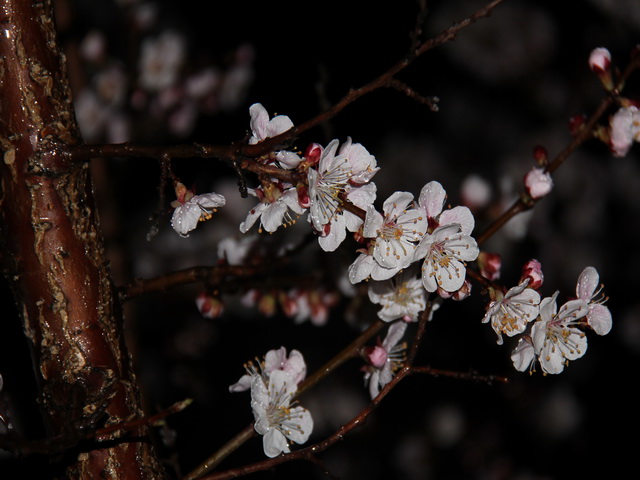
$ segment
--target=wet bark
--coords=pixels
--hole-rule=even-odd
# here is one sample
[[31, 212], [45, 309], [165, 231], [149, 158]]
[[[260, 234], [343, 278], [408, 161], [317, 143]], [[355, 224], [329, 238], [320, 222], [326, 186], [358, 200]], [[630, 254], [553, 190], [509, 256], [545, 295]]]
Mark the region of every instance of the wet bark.
[[[124, 339], [124, 323], [109, 273], [93, 197], [88, 163], [74, 161], [61, 153], [61, 146], [81, 143], [73, 112], [63, 56], [57, 45], [50, 1], [0, 0], [0, 135], [1, 165], [0, 220], [4, 272], [11, 284], [31, 349], [34, 369], [39, 389], [39, 403], [49, 437], [67, 439], [72, 446], [73, 439], [98, 428], [142, 417], [140, 395]], [[154, 455], [146, 429], [142, 428], [123, 438], [103, 437], [80, 448], [75, 446], [66, 454], [66, 478], [150, 479], [164, 476]]]

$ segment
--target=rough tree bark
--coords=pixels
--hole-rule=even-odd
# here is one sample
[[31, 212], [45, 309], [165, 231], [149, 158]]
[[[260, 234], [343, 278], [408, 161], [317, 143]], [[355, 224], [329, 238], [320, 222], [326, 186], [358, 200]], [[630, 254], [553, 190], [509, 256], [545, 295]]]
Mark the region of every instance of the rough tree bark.
[[[72, 108], [64, 58], [56, 42], [51, 1], [0, 0], [0, 145], [3, 157], [1, 180], [0, 221], [5, 274], [11, 283], [23, 320], [24, 333], [29, 340], [39, 389], [39, 402], [49, 438], [70, 445], [86, 431], [142, 417], [142, 411], [139, 391], [124, 340], [123, 319], [110, 277], [93, 197], [88, 164], [74, 161], [61, 153], [60, 145], [76, 144], [81, 141]], [[66, 456], [66, 478], [148, 479], [164, 477], [149, 441], [148, 432], [142, 427], [124, 439], [115, 439], [105, 435], [89, 445], [71, 449]]]

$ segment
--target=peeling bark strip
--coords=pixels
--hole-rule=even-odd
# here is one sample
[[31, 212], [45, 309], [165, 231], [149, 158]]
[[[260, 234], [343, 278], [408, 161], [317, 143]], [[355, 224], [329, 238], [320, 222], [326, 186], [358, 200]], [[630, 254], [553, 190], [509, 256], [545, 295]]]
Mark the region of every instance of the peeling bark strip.
[[[57, 47], [50, 0], [38, 3], [22, 0], [0, 0], [0, 140], [1, 162], [0, 225], [6, 261], [4, 272], [12, 284], [18, 306], [23, 313], [24, 331], [29, 339], [40, 392], [39, 402], [50, 436], [63, 435], [73, 439], [74, 433], [142, 417], [138, 388], [124, 342], [122, 316], [116, 300], [104, 256], [102, 239], [94, 207], [88, 165], [75, 163], [59, 153], [59, 146], [78, 144], [80, 140], [73, 112], [63, 56]], [[140, 429], [139, 436], [126, 442], [110, 441], [75, 455], [67, 468], [67, 478], [152, 479], [164, 477], [148, 441], [146, 429]]]

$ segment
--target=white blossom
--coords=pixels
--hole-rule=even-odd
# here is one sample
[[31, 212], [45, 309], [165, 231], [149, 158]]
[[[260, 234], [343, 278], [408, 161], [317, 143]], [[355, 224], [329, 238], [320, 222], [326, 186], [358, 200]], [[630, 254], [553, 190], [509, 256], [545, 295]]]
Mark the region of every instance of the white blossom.
[[283, 345], [280, 349], [268, 351], [263, 360], [256, 365], [252, 362], [248, 362], [245, 366], [246, 373], [235, 383], [228, 387], [230, 392], [239, 392], [247, 390], [251, 387], [254, 377], [258, 376], [262, 378], [265, 383], [268, 383], [270, 377], [273, 372], [277, 370], [281, 370], [286, 372], [290, 375], [296, 386], [306, 377], [306, 364], [302, 355], [298, 350], [293, 350], [287, 355], [286, 349]]
[[426, 294], [421, 281], [415, 274], [415, 269], [411, 268], [403, 271], [397, 274], [389, 280], [377, 282], [370, 282], [368, 290], [368, 296], [372, 303], [383, 305], [382, 308], [378, 313], [378, 317], [387, 322], [399, 319], [406, 321], [417, 321], [419, 313], [423, 311], [426, 307]]
[[585, 268], [579, 277], [576, 288], [576, 294], [578, 298], [583, 300], [588, 304], [589, 310], [586, 316], [587, 323], [599, 335], [605, 335], [612, 329], [612, 318], [610, 310], [603, 304], [606, 300], [602, 293], [603, 286], [599, 283], [599, 276], [597, 270], [590, 266]]
[[254, 428], [258, 434], [263, 435], [263, 448], [266, 455], [271, 458], [275, 457], [281, 454], [290, 452], [288, 440], [301, 444], [307, 441], [313, 429], [313, 421], [310, 413], [301, 406], [293, 406], [292, 399], [297, 390], [297, 385], [290, 373], [283, 370], [274, 370], [269, 377], [268, 383], [260, 376], [253, 376], [251, 384], [251, 404], [255, 421]]
[[422, 279], [425, 289], [429, 292], [435, 292], [439, 287], [448, 292], [455, 292], [463, 286], [466, 275], [466, 262], [476, 260], [479, 250], [477, 243], [471, 236], [463, 232], [459, 224], [454, 223], [436, 228], [432, 233], [425, 236], [420, 243], [415, 254], [416, 259], [424, 258], [422, 269]]
[[351, 165], [346, 157], [342, 155], [336, 155], [339, 144], [338, 140], [333, 140], [322, 152], [317, 167], [308, 169], [308, 179], [310, 202], [310, 208], [309, 217], [314, 228], [321, 233], [324, 225], [328, 224], [333, 219], [337, 212], [340, 204], [339, 195], [345, 192], [345, 189], [352, 174]]
[[[256, 144], [268, 138], [277, 136], [291, 129], [294, 125], [290, 118], [285, 115], [278, 115], [270, 119], [267, 111], [260, 103], [256, 103], [250, 106], [250, 125], [252, 134], [249, 140], [249, 144]], [[284, 150], [275, 152], [275, 158], [281, 167], [288, 169], [292, 169], [296, 167], [302, 159], [294, 152]]]
[[[324, 230], [318, 238], [319, 245], [325, 251], [335, 251], [346, 237], [346, 232], [357, 232], [364, 221], [358, 216], [347, 210], [340, 209], [336, 214], [330, 223], [324, 226]], [[346, 195], [346, 200], [361, 209], [366, 211], [367, 208], [372, 205], [376, 197], [376, 186], [373, 182], [357, 187], [351, 188]]]
[[508, 290], [506, 294], [497, 291], [498, 298], [491, 303], [482, 321], [484, 323], [491, 322], [491, 325], [498, 337], [497, 344], [503, 344], [502, 333], [510, 337], [524, 332], [529, 322], [533, 321], [538, 317], [539, 311], [540, 296], [538, 292], [528, 287], [529, 281], [528, 279], [520, 284]]
[[249, 212], [244, 222], [240, 223], [240, 231], [245, 234], [254, 224], [260, 218], [260, 224], [259, 231], [264, 230], [271, 233], [277, 230], [283, 224], [287, 225], [294, 223], [295, 219], [291, 217], [289, 210], [292, 210], [295, 214], [300, 215], [304, 212], [304, 208], [300, 206], [298, 199], [298, 195], [295, 187], [280, 187], [269, 183], [265, 188], [252, 189], [248, 189], [248, 193], [260, 199], [260, 202], [253, 208]]
[[363, 237], [374, 239], [373, 257], [380, 266], [391, 269], [407, 267], [412, 261], [417, 244], [426, 233], [427, 225], [427, 219], [423, 212], [412, 207], [413, 201], [413, 194], [406, 192], [395, 192], [384, 202], [383, 207], [384, 216], [378, 212], [371, 206], [367, 210], [363, 231]]
[[176, 191], [178, 199], [171, 204], [175, 207], [171, 221], [171, 225], [174, 230], [183, 237], [188, 237], [189, 232], [196, 228], [198, 222], [210, 219], [213, 213], [218, 208], [224, 206], [226, 201], [224, 196], [216, 193], [210, 193], [198, 195], [193, 195], [193, 192], [187, 190], [180, 182], [176, 187]]
[[540, 314], [539, 318], [532, 327], [532, 338], [535, 351], [543, 371], [548, 374], [557, 374], [563, 371], [565, 364], [570, 360], [578, 359], [585, 354], [587, 347], [586, 335], [577, 327], [581, 318], [587, 315], [589, 308], [586, 302], [580, 299], [568, 301], [558, 310], [556, 302], [558, 291], [553, 296], [543, 299], [540, 304]]

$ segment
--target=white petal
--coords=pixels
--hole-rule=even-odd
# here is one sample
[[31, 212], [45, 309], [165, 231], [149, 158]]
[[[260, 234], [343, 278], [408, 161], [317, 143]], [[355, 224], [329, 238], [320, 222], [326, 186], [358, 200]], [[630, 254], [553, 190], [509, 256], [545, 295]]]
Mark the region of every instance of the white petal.
[[281, 452], [289, 453], [289, 449], [286, 438], [280, 431], [275, 428], [271, 428], [264, 434], [263, 439], [263, 448], [266, 455], [271, 458], [277, 457]]
[[293, 127], [293, 123], [288, 116], [284, 115], [278, 115], [269, 121], [267, 125], [266, 130], [267, 137], [274, 137], [278, 135], [287, 131]]
[[403, 321], [399, 321], [392, 324], [389, 328], [386, 336], [382, 344], [383, 348], [388, 352], [401, 340], [405, 332], [407, 327], [407, 323]]
[[533, 346], [530, 341], [523, 338], [521, 338], [512, 353], [511, 358], [515, 369], [519, 371], [523, 372], [529, 369], [532, 363], [535, 359], [535, 354]]
[[249, 143], [256, 143], [266, 138], [266, 128], [269, 121], [269, 116], [265, 108], [260, 103], [252, 104], [249, 110], [251, 119], [250, 122], [250, 126], [254, 136], [250, 139]]
[[345, 218], [343, 214], [335, 216], [333, 221], [330, 222], [330, 227], [329, 234], [323, 237], [321, 236], [317, 238], [320, 246], [324, 251], [331, 252], [335, 251], [338, 247], [346, 238]]
[[171, 221], [172, 228], [183, 237], [187, 237], [189, 232], [196, 228], [202, 212], [201, 208], [196, 203], [186, 203], [179, 206], [174, 210]]
[[251, 387], [253, 379], [251, 375], [245, 374], [240, 378], [238, 382], [229, 386], [229, 391], [233, 393], [238, 392], [249, 390]]
[[314, 426], [312, 417], [309, 411], [301, 407], [291, 408], [289, 417], [283, 425], [287, 438], [299, 444], [302, 444], [306, 442], [312, 432]]
[[382, 228], [384, 220], [382, 214], [376, 211], [372, 205], [367, 208], [367, 211], [363, 228], [363, 236], [367, 238], [374, 238], [377, 236], [377, 232]]
[[426, 211], [428, 218], [436, 218], [442, 211], [443, 206], [446, 199], [446, 192], [440, 183], [436, 181], [431, 181], [422, 188], [419, 198], [419, 205]]
[[580, 275], [576, 287], [576, 291], [577, 297], [590, 303], [590, 301], [599, 283], [599, 276], [597, 270], [593, 267], [587, 266]]
[[249, 212], [244, 222], [241, 222], [239, 228], [242, 233], [246, 233], [254, 224], [258, 218], [260, 218], [263, 213], [266, 209], [268, 205], [264, 203], [260, 202], [251, 210]]
[[440, 216], [439, 221], [439, 225], [445, 225], [455, 223], [459, 224], [463, 233], [470, 235], [474, 228], [475, 222], [473, 215], [469, 209], [469, 208], [463, 206], [459, 206], [452, 209], [443, 211]]
[[586, 319], [597, 335], [606, 335], [612, 329], [612, 318], [610, 310], [606, 306], [599, 304], [593, 304], [589, 306], [589, 312]]
[[276, 202], [269, 204], [262, 214], [261, 221], [264, 228], [267, 232], [274, 232], [282, 225], [284, 216], [288, 209], [288, 206], [280, 198]]
[[373, 267], [376, 263], [372, 256], [365, 254], [360, 254], [353, 263], [349, 266], [348, 271], [348, 276], [351, 283], [354, 284], [358, 283], [366, 279], [370, 276]]
[[399, 191], [394, 193], [383, 203], [383, 210], [385, 214], [385, 217], [390, 219], [399, 217], [409, 205], [413, 201], [413, 197], [412, 193]]
[[400, 271], [403, 267], [391, 268], [386, 268], [380, 265], [373, 258], [373, 265], [371, 271], [371, 278], [374, 280], [386, 280], [392, 277]]
[[226, 201], [225, 197], [222, 195], [211, 192], [213, 193], [202, 194], [194, 197], [189, 201], [197, 204], [206, 209], [212, 209], [222, 207], [225, 205]]

